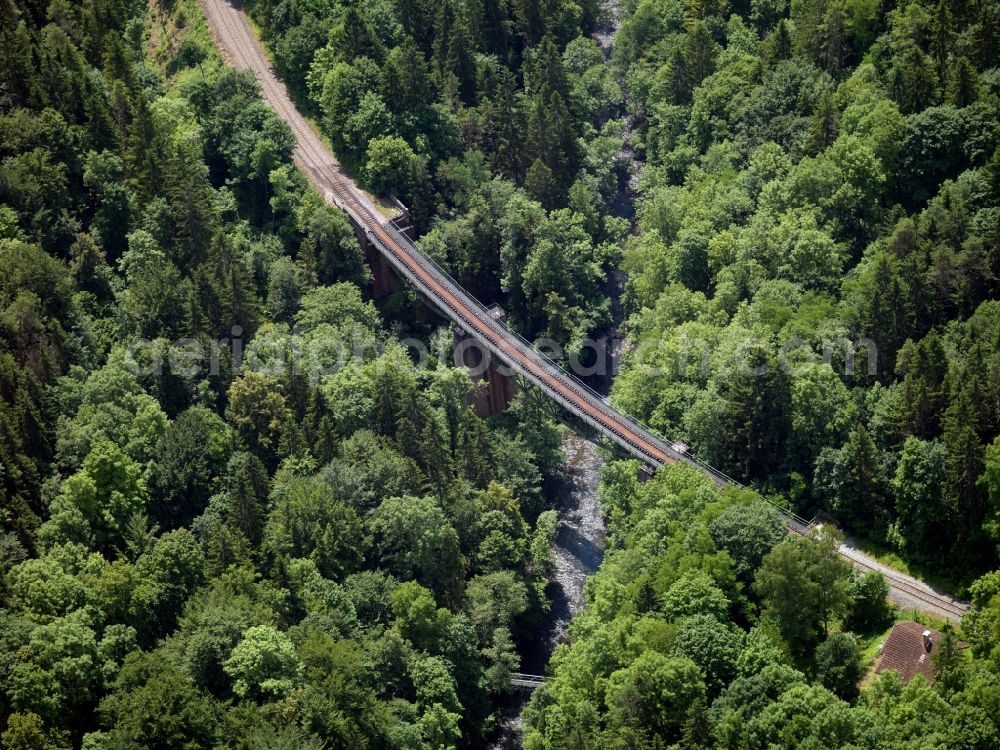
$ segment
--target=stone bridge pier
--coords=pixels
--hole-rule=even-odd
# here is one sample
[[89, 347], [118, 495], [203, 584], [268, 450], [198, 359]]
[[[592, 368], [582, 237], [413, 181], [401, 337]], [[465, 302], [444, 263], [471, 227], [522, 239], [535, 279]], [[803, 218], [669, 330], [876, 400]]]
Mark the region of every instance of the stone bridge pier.
[[[506, 366], [483, 345], [457, 326], [454, 330], [454, 363], [456, 367], [465, 367], [469, 369], [473, 380], [473, 388], [467, 396], [467, 401], [477, 415], [482, 418], [504, 413], [516, 395], [517, 390], [516, 379]], [[496, 304], [489, 308], [490, 313], [503, 323], [504, 313]], [[484, 363], [483, 358], [488, 356], [488, 361]]]
[[366, 264], [372, 272], [372, 292], [373, 298], [378, 299], [400, 290], [400, 278], [395, 270], [382, 254], [368, 239], [363, 233], [359, 233], [356, 228], [359, 242], [363, 249], [364, 259]]

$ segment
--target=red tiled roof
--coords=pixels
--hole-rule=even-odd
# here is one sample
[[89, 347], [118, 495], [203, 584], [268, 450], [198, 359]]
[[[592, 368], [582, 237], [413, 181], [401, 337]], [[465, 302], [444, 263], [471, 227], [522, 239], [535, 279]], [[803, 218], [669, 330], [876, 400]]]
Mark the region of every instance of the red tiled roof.
[[[881, 657], [875, 673], [880, 673], [887, 670], [895, 670], [900, 674], [904, 682], [908, 682], [918, 674], [924, 675], [928, 682], [934, 682], [932, 655], [943, 637], [942, 633], [913, 621], [908, 621], [895, 624], [881, 648]], [[923, 634], [926, 630], [930, 632], [930, 649], [927, 648]], [[957, 640], [957, 648], [964, 648], [968, 645]]]

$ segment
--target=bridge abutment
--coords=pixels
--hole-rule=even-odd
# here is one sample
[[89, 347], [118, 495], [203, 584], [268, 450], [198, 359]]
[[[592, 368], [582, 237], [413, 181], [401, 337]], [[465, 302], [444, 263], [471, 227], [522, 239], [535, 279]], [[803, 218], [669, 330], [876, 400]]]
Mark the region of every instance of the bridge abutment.
[[[372, 297], [378, 299], [401, 290], [401, 280], [395, 269], [386, 259], [383, 254], [370, 240], [365, 227], [356, 220], [354, 216], [347, 212], [348, 218], [357, 239], [362, 249], [365, 262], [372, 272]], [[389, 219], [407, 239], [412, 241], [414, 232], [408, 208], [394, 196], [389, 197], [397, 212]]]

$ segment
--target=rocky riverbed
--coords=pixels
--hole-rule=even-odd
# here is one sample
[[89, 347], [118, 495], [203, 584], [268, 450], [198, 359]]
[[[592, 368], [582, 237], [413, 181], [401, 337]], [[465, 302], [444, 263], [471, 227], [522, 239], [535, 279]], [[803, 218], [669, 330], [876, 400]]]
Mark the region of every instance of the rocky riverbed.
[[[597, 494], [603, 459], [597, 446], [583, 437], [570, 433], [564, 438], [563, 449], [566, 457], [564, 477], [549, 506], [558, 511], [560, 522], [552, 552], [554, 571], [546, 590], [552, 604], [542, 632], [534, 647], [522, 653], [521, 671], [532, 674], [543, 674], [552, 652], [566, 637], [569, 624], [573, 617], [584, 605], [584, 587], [586, 578], [597, 570], [602, 560], [605, 529]], [[530, 694], [526, 692], [513, 693], [504, 706], [500, 735], [491, 746], [491, 750], [513, 750], [521, 747], [521, 712]]]
[[548, 626], [543, 639], [545, 661], [537, 665], [539, 672], [534, 672], [535, 665], [525, 665], [524, 671], [531, 673], [542, 673], [552, 651], [566, 636], [570, 620], [584, 606], [584, 587], [587, 577], [597, 570], [603, 557], [604, 522], [597, 495], [597, 491], [603, 460], [595, 444], [575, 434], [570, 434], [564, 439], [563, 448], [566, 455], [567, 474], [557, 500], [560, 516], [560, 522], [553, 552], [555, 572], [547, 590], [552, 602]]

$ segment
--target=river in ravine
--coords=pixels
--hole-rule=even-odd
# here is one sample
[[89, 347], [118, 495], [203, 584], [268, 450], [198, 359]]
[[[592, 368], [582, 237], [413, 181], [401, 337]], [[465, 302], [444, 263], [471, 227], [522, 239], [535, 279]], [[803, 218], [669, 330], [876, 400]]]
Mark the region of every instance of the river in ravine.
[[[597, 570], [602, 560], [605, 528], [597, 496], [597, 489], [604, 460], [597, 445], [583, 437], [569, 432], [563, 440], [563, 450], [566, 457], [564, 475], [548, 506], [559, 513], [559, 525], [552, 551], [554, 570], [546, 589], [551, 606], [539, 636], [529, 648], [522, 648], [520, 671], [531, 674], [545, 674], [546, 666], [553, 651], [566, 637], [569, 624], [573, 616], [584, 606], [584, 587], [587, 577]], [[521, 711], [529, 696], [528, 691], [517, 691], [501, 701], [502, 719], [499, 735], [490, 746], [492, 750], [513, 750], [521, 747]]]
[[[570, 433], [564, 438], [563, 449], [566, 457], [564, 478], [548, 505], [559, 512], [559, 526], [552, 552], [554, 571], [546, 590], [551, 606], [541, 634], [532, 647], [522, 649], [521, 671], [530, 674], [545, 674], [548, 662], [555, 648], [566, 639], [570, 621], [584, 606], [584, 588], [587, 577], [597, 570], [602, 562], [605, 530], [604, 520], [597, 496], [597, 489], [604, 460], [597, 445], [583, 437]], [[620, 176], [618, 193], [612, 201], [611, 213], [628, 219], [635, 228], [635, 203], [639, 178], [643, 165], [631, 146], [631, 121], [623, 101], [619, 117], [624, 118], [624, 144], [616, 159]], [[525, 691], [517, 691], [501, 702], [501, 724], [490, 750], [514, 750], [522, 747], [522, 711], [530, 695]], [[610, 326], [599, 334], [616, 343], [623, 320], [621, 297], [626, 279], [622, 272], [613, 269], [603, 290], [611, 301], [612, 313]], [[604, 25], [594, 34], [609, 66], [613, 42], [621, 23], [620, 0], [604, 0]], [[618, 346], [610, 349], [605, 375], [589, 378], [589, 385], [607, 395], [618, 366]]]

